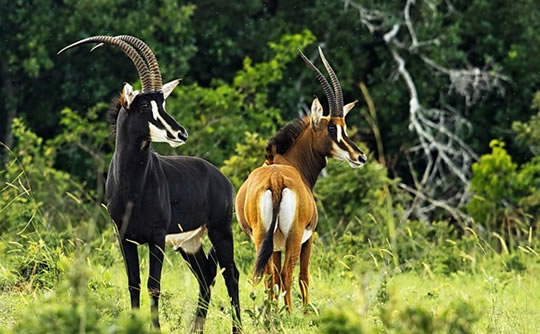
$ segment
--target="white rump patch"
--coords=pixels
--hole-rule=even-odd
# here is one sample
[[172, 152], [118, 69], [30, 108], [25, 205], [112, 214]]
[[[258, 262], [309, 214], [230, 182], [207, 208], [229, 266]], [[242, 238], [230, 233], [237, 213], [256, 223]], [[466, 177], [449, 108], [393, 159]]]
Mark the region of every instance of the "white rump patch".
[[274, 234], [274, 251], [284, 251], [286, 247], [286, 243], [287, 237], [292, 225], [296, 218], [296, 194], [291, 190], [285, 187], [282, 192], [282, 200], [281, 200], [278, 218], [278, 223], [275, 225], [280, 227], [276, 230]]
[[166, 245], [170, 245], [176, 250], [181, 247], [184, 252], [192, 254], [197, 252], [201, 246], [201, 240], [203, 236], [206, 229], [204, 226], [202, 226], [194, 230], [186, 232], [166, 235], [166, 240], [165, 238]]
[[[272, 221], [272, 214], [273, 210], [272, 199], [272, 194], [271, 190], [266, 190], [261, 196], [259, 200], [259, 206], [261, 218], [261, 220], [267, 232], [270, 228]], [[277, 223], [276, 226], [277, 228]]]
[[296, 194], [291, 190], [285, 187], [282, 192], [282, 199], [280, 204], [279, 217], [279, 228], [283, 233], [286, 238], [291, 228], [296, 216]]

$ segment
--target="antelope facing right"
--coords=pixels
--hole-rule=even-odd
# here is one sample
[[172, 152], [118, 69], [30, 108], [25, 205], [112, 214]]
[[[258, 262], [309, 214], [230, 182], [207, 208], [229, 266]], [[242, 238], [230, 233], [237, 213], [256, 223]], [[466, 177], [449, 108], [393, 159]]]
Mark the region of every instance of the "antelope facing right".
[[[280, 130], [268, 143], [266, 149], [266, 161], [264, 165], [254, 170], [239, 190], [236, 199], [236, 209], [238, 220], [243, 231], [254, 241], [257, 252], [255, 274], [256, 280], [264, 273], [271, 274], [271, 279], [266, 281], [267, 289], [276, 285], [285, 292], [284, 299], [289, 311], [292, 311], [291, 290], [293, 271], [297, 261], [300, 256], [300, 268], [299, 283], [304, 307], [309, 303], [308, 295], [309, 277], [308, 273], [309, 259], [313, 239], [312, 235], [317, 225], [318, 216], [312, 190], [322, 169], [326, 166], [328, 157], [348, 162], [352, 168], [362, 167], [367, 160], [365, 154], [348, 138], [345, 117], [355, 104], [355, 102], [343, 106], [343, 95], [340, 84], [336, 75], [319, 47], [320, 56], [330, 77], [332, 86], [314, 65], [300, 52], [301, 57], [316, 76], [322, 86], [328, 100], [330, 112], [329, 116], [323, 116], [323, 109], [317, 97], [312, 103], [310, 116], [294, 120]], [[285, 252], [285, 259], [282, 267], [281, 260], [281, 252]]]
[[[135, 90], [126, 82], [120, 96], [114, 101], [109, 114], [114, 123], [115, 133], [115, 150], [109, 166], [106, 185], [107, 207], [116, 229], [126, 268], [130, 298], [132, 308], [139, 308], [141, 285], [138, 245], [149, 244], [149, 272], [147, 286], [151, 301], [152, 324], [159, 329], [159, 300], [161, 292], [161, 278], [165, 245], [169, 245], [182, 255], [197, 279], [199, 287], [199, 299], [191, 332], [202, 333], [211, 297], [211, 290], [220, 264], [232, 307], [232, 333], [241, 332], [240, 308], [238, 287], [239, 273], [234, 261], [234, 250], [232, 229], [233, 187], [229, 180], [213, 165], [201, 158], [185, 156], [162, 156], [152, 151], [151, 142], [166, 142], [172, 147], [177, 147], [185, 143], [188, 137], [187, 131], [165, 110], [166, 100], [180, 80], [175, 80], [163, 85], [159, 65], [151, 49], [141, 40], [133, 36], [121, 35], [116, 37], [108, 36], [93, 36], [74, 43], [60, 50], [59, 54], [69, 49], [90, 43], [115, 46], [130, 58], [137, 70], [142, 83], [141, 91]], [[206, 254], [203, 248], [202, 239], [207, 231], [212, 247]]]

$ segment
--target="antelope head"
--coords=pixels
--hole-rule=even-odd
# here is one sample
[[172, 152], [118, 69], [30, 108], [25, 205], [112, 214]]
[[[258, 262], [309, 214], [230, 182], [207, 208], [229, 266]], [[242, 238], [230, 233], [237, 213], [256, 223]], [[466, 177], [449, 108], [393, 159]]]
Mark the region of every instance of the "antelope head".
[[141, 40], [132, 36], [122, 35], [117, 37], [105, 36], [93, 36], [74, 43], [60, 50], [58, 54], [83, 44], [92, 43], [99, 43], [93, 50], [105, 44], [116, 46], [124, 52], [132, 61], [135, 65], [142, 83], [141, 91], [135, 90], [130, 84], [125, 83], [120, 96], [121, 108], [118, 115], [116, 127], [125, 131], [130, 137], [145, 143], [149, 141], [156, 142], [166, 142], [172, 147], [177, 147], [185, 143], [188, 137], [187, 130], [165, 111], [165, 100], [181, 80], [175, 80], [163, 85], [159, 65], [151, 49]]
[[318, 99], [314, 98], [311, 108], [310, 126], [313, 132], [313, 148], [321, 154], [338, 160], [345, 161], [353, 168], [358, 168], [363, 166], [367, 160], [366, 156], [347, 135], [347, 129], [345, 118], [349, 112], [355, 105], [357, 101], [344, 105], [343, 102], [343, 95], [341, 87], [337, 77], [335, 73], [323, 54], [322, 49], [319, 47], [320, 56], [332, 82], [332, 87], [321, 73], [299, 49], [300, 55], [309, 68], [314, 72], [322, 87], [328, 100], [329, 108], [329, 116], [323, 116], [323, 108]]

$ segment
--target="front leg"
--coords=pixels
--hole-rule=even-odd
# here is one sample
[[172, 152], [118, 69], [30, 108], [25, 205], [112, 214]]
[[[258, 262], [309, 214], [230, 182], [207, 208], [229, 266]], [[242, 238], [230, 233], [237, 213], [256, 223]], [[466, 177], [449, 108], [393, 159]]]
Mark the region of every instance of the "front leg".
[[158, 328], [160, 327], [159, 318], [159, 306], [160, 288], [160, 284], [164, 254], [164, 247], [165, 241], [163, 238], [163, 241], [158, 243], [151, 243], [149, 246], [149, 260], [150, 264], [148, 281], [147, 286], [151, 299], [151, 306], [152, 322], [154, 327]]
[[138, 254], [137, 245], [134, 243], [125, 239], [120, 240], [120, 246], [123, 256], [126, 268], [128, 279], [128, 287], [130, 295], [131, 307], [134, 308], [139, 308], [140, 302], [140, 274]]

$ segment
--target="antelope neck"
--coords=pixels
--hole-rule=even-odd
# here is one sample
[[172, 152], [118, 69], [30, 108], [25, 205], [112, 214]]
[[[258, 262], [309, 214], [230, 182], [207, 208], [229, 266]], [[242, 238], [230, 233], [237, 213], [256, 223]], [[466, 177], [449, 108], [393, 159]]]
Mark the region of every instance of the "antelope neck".
[[308, 132], [310, 128], [308, 127], [293, 144], [289, 150], [284, 155], [278, 155], [274, 158], [274, 162], [278, 164], [283, 164], [290, 165], [296, 168], [302, 176], [305, 183], [311, 188], [312, 190], [322, 170], [327, 165], [327, 160], [326, 156], [315, 151], [313, 148], [312, 138]]
[[113, 159], [115, 178], [127, 191], [130, 196], [138, 196], [144, 186], [143, 181], [150, 170], [153, 163], [152, 154], [149, 141], [141, 138], [130, 138], [126, 130], [121, 127], [117, 127], [115, 150], [113, 154]]

